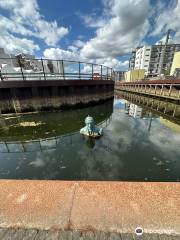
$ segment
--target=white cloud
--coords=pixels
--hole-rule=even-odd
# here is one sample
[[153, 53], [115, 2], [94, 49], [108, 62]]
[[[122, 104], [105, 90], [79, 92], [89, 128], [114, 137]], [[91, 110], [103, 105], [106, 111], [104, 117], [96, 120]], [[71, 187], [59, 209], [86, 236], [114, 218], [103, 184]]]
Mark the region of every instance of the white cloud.
[[[9, 52], [23, 51], [27, 52], [32, 47], [31, 53], [38, 49], [37, 44], [34, 43], [33, 40], [28, 40], [27, 37], [35, 37], [44, 40], [47, 45], [56, 45], [62, 37], [63, 37], [68, 33], [68, 29], [64, 27], [58, 25], [56, 21], [49, 22], [45, 20], [43, 16], [39, 12], [40, 10], [36, 0], [25, 0], [27, 1], [19, 0], [10, 0], [8, 1], [4, 0], [0, 0], [0, 8], [7, 10], [9, 13], [9, 18], [0, 15], [1, 47], [3, 47]], [[18, 37], [13, 34], [19, 34], [23, 36], [23, 37], [18, 36]], [[21, 49], [22, 43], [24, 47]], [[17, 41], [13, 42], [13, 40], [14, 39]], [[6, 42], [6, 44], [3, 43]]]
[[50, 49], [46, 49], [43, 53], [45, 58], [51, 59], [62, 60], [62, 59], [65, 60], [70, 60], [79, 61], [80, 57], [79, 59], [79, 54], [75, 52], [67, 50], [65, 50], [58, 48], [48, 48]]
[[[88, 41], [84, 46], [81, 51], [82, 56], [86, 58], [102, 58], [111, 57], [113, 58], [126, 53], [129, 53], [131, 49], [135, 47], [144, 38], [147, 33], [149, 29], [148, 13], [150, 8], [149, 0], [128, 0], [126, 1], [112, 0], [109, 1], [105, 1], [105, 5], [106, 11], [109, 10], [109, 16], [110, 16], [108, 21], [104, 21], [105, 25], [98, 28], [97, 27], [96, 36]], [[96, 20], [94, 18], [94, 23]]]
[[86, 43], [81, 40], [76, 40], [76, 42], [75, 40], [73, 44], [77, 47], [80, 48], [84, 46], [85, 44]]
[[101, 64], [105, 66], [107, 66], [114, 69], [115, 70], [126, 70], [128, 68], [129, 62], [128, 60], [124, 61], [121, 61], [115, 58], [114, 58], [108, 57], [110, 58], [101, 59], [97, 59], [96, 62], [97, 64]]
[[[121, 61], [115, 58], [111, 58], [97, 59], [87, 59], [80, 55], [80, 53], [77, 48], [73, 46], [69, 46], [69, 50], [65, 50], [58, 48], [50, 48], [46, 49], [43, 53], [45, 58], [59, 60], [66, 60], [79, 61], [92, 63], [109, 67], [109, 68], [113, 68], [115, 70], [126, 70], [128, 66], [129, 62], [130, 61]], [[90, 72], [92, 71], [91, 66], [87, 64], [83, 66], [82, 72]], [[100, 67], [95, 67], [94, 65], [94, 71], [99, 72], [100, 72]]]
[[33, 54], [35, 52], [33, 51], [39, 50], [39, 46], [36, 44], [31, 40], [24, 38], [20, 38], [13, 36], [13, 35], [6, 32], [5, 33], [0, 39], [0, 46], [7, 50], [8, 52], [12, 53], [16, 53], [20, 52]]
[[168, 29], [173, 29], [175, 32], [174, 41], [178, 42], [179, 44], [180, 40], [180, 1], [178, 1], [170, 0], [168, 6], [162, 4], [160, 9], [159, 12], [157, 8], [156, 12], [157, 11], [156, 17], [154, 21], [154, 30], [152, 31], [152, 35], [157, 36], [161, 36], [166, 33]]
[[84, 22], [87, 27], [98, 28], [102, 27], [106, 24], [107, 20], [107, 19], [102, 16], [103, 17], [98, 17], [97, 19], [97, 17], [94, 13], [90, 15], [81, 15], [81, 19], [82, 18]]

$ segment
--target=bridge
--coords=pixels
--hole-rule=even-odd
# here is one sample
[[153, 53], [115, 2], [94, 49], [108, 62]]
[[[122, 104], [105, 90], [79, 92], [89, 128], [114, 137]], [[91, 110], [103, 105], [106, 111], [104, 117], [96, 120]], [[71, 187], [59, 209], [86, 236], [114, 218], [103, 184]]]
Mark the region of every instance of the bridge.
[[154, 96], [166, 99], [170, 99], [179, 101], [180, 99], [180, 80], [142, 80], [144, 81], [128, 82], [121, 82], [116, 84], [115, 88], [116, 90], [120, 90], [128, 92], [132, 92], [140, 94]]
[[112, 80], [113, 72], [112, 68], [107, 67], [102, 65], [91, 63], [76, 61], [59, 60], [45, 59], [32, 59], [28, 60], [16, 58], [0, 58], [0, 80], [3, 81], [23, 80], [21, 81], [38, 80], [44, 81], [49, 80]]
[[1, 113], [10, 113], [17, 112], [15, 113], [34, 111], [39, 111], [53, 109], [60, 109], [85, 104], [90, 104], [94, 102], [104, 101], [108, 99], [113, 98], [114, 90], [113, 72], [112, 68], [97, 64], [73, 61], [42, 59], [30, 59], [29, 61], [21, 59], [9, 59], [0, 59], [1, 66], [0, 77], [0, 105]]

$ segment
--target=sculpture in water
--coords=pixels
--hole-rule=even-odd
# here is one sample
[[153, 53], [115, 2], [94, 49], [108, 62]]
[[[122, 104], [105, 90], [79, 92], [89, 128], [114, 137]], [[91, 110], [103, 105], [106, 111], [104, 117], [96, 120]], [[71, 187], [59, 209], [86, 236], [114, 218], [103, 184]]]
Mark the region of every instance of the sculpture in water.
[[95, 124], [94, 120], [91, 116], [87, 116], [85, 119], [85, 122], [86, 126], [80, 130], [80, 133], [87, 136], [96, 138], [102, 136], [103, 132], [103, 129], [101, 128], [96, 127]]

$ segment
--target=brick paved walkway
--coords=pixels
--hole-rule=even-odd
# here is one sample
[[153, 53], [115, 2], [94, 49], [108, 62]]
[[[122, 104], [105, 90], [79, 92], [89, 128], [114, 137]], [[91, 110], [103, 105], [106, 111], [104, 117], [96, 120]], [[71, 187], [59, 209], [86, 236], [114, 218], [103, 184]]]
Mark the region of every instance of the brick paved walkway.
[[179, 240], [180, 236], [156, 235], [158, 234], [145, 234], [141, 236], [137, 236], [133, 234], [119, 234], [115, 233], [93, 232], [87, 231], [89, 232], [69, 231], [50, 231], [31, 229], [11, 229], [1, 228], [0, 231], [0, 240]]

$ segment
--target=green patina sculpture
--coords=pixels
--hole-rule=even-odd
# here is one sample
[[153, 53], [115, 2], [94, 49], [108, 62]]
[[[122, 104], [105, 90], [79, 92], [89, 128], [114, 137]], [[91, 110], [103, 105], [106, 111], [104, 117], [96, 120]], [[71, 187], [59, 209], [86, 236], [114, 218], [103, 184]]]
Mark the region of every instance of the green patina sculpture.
[[96, 127], [95, 124], [94, 120], [91, 116], [87, 116], [85, 119], [85, 122], [86, 126], [80, 130], [80, 133], [84, 135], [96, 138], [102, 136], [103, 134], [103, 129], [101, 128]]

